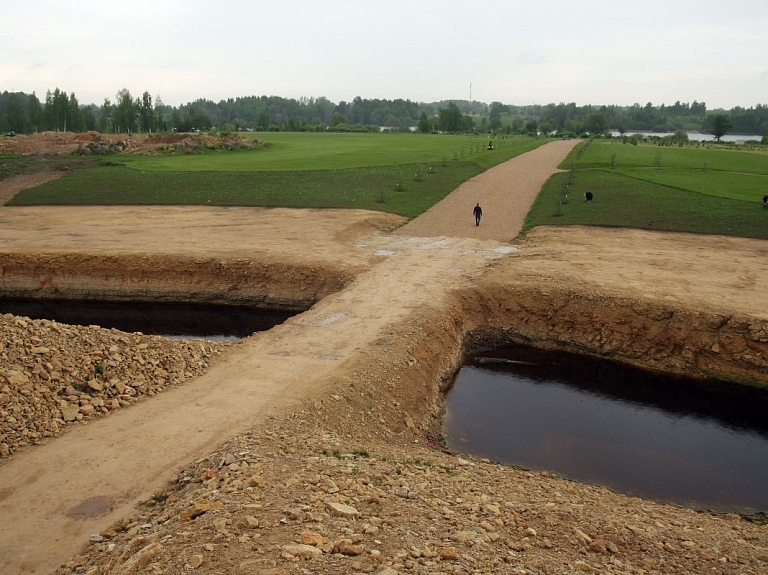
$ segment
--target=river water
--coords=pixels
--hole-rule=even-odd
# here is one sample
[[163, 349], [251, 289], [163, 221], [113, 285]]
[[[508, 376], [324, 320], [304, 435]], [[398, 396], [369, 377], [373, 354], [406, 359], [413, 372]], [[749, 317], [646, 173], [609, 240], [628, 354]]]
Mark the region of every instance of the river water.
[[483, 366], [469, 365], [461, 369], [446, 398], [444, 433], [449, 448], [536, 470], [546, 470], [582, 482], [602, 485], [627, 494], [701, 508], [749, 513], [768, 509], [768, 392], [736, 385], [672, 378], [586, 358], [519, 348], [508, 348], [493, 354], [536, 365], [492, 363]]
[[[733, 142], [743, 142], [751, 140], [760, 142], [763, 135], [746, 134], [748, 135], [738, 134], [726, 134], [720, 138], [722, 141]], [[715, 141], [715, 137], [711, 134], [691, 132], [687, 132], [690, 141], [696, 141], [711, 142]], [[648, 136], [668, 137], [674, 134], [672, 133], [645, 131], [624, 132], [627, 137], [638, 134]], [[621, 135], [617, 130], [610, 133], [614, 137], [620, 137]]]

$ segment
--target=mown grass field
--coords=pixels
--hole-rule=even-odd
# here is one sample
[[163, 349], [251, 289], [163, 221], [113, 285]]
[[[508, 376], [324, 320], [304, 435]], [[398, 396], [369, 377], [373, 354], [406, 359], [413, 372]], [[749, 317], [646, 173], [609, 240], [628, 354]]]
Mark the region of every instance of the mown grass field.
[[529, 138], [520, 136], [496, 141], [494, 153], [488, 154], [486, 148], [489, 139], [459, 135], [448, 135], [348, 133], [308, 133], [271, 132], [267, 133], [247, 133], [246, 137], [269, 143], [266, 147], [251, 151], [209, 154], [147, 157], [128, 155], [120, 156], [118, 161], [128, 167], [149, 171], [288, 171], [327, 170], [429, 163], [440, 163], [444, 160], [467, 159], [471, 156], [476, 161], [486, 156], [503, 156], [503, 151], [524, 142], [536, 142]]
[[486, 169], [539, 146], [549, 140], [522, 137], [494, 140], [494, 151], [486, 150], [488, 139], [441, 135], [270, 133], [264, 135], [270, 146], [255, 150], [187, 155], [140, 156], [124, 155], [109, 158], [108, 165], [77, 171], [67, 177], [18, 193], [8, 205], [207, 205], [328, 208], [363, 208], [390, 212], [409, 217], [415, 217], [443, 198], [461, 183]]
[[[580, 144], [559, 167], [569, 172], [556, 174], [547, 182], [527, 217], [524, 232], [538, 225], [591, 225], [741, 236], [768, 239], [768, 210], [762, 208], [762, 197], [768, 193], [768, 152], [722, 149], [661, 147], [654, 145], [621, 145], [608, 140], [595, 140], [582, 151], [586, 143]], [[584, 194], [591, 190], [595, 199], [590, 203], [584, 202]]]

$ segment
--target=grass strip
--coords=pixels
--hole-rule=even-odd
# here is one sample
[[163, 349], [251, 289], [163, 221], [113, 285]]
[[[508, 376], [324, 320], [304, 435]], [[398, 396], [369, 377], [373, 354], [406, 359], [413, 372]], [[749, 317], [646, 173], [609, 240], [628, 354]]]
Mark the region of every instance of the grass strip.
[[[631, 177], [611, 170], [593, 169], [577, 170], [568, 189], [567, 203], [563, 203], [568, 173], [556, 173], [545, 184], [530, 211], [523, 226], [524, 232], [540, 225], [581, 225], [619, 227], [735, 236], [768, 239], [768, 211], [762, 208], [761, 202], [748, 202], [721, 196], [694, 192]], [[583, 198], [586, 191], [594, 193], [594, 200], [587, 204]]]
[[[272, 149], [164, 157], [118, 156], [107, 159], [102, 166], [86, 170], [78, 170], [66, 177], [20, 192], [6, 205], [201, 205], [312, 208], [359, 208], [390, 212], [410, 218], [416, 217], [441, 200], [463, 182], [487, 169], [540, 146], [552, 140], [524, 138], [503, 140], [492, 152], [482, 148], [488, 143], [474, 137], [471, 148], [463, 148], [436, 161], [317, 170], [305, 169], [318, 163], [317, 157], [294, 150], [289, 154], [275, 155], [272, 164], [264, 160]], [[283, 143], [301, 143], [298, 149], [306, 151], [319, 142], [333, 142], [334, 165], [360, 161], [362, 155], [370, 163], [377, 155], [359, 154], [352, 160], [343, 156], [355, 153], [358, 143], [341, 133], [338, 139], [325, 140], [321, 138], [292, 135]], [[390, 154], [388, 160], [400, 160], [417, 154], [412, 148], [405, 154], [401, 145], [387, 150], [386, 146], [401, 142], [384, 135], [372, 135], [363, 140]], [[436, 143], [443, 145], [461, 143], [470, 138], [459, 139], [406, 136], [401, 141], [425, 145], [421, 153], [424, 158]], [[274, 170], [275, 166], [283, 166], [290, 157], [294, 170]], [[264, 170], [242, 169], [255, 163], [258, 157]], [[195, 165], [195, 170], [178, 169]], [[210, 170], [199, 170], [207, 165]]]
[[432, 171], [425, 165], [408, 165], [335, 170], [274, 172], [146, 172], [118, 166], [107, 166], [78, 171], [67, 177], [19, 192], [7, 205], [15, 206], [50, 205], [202, 205], [313, 208], [358, 208], [390, 212], [411, 218], [422, 213], [468, 179], [482, 172], [483, 168], [472, 162], [449, 162], [444, 166], [433, 166]]

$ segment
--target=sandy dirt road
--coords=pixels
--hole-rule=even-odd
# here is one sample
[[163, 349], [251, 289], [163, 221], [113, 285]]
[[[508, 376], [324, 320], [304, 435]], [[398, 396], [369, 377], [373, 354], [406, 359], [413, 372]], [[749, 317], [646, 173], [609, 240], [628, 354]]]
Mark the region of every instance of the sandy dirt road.
[[[0, 466], [0, 573], [47, 573], [80, 549], [90, 534], [104, 530], [172, 479], [180, 465], [203, 455], [228, 438], [258, 425], [271, 415], [288, 412], [299, 400], [314, 397], [350, 375], [349, 366], [366, 346], [420, 307], [439, 306], [452, 290], [473, 284], [491, 268], [506, 270], [520, 281], [608, 281], [616, 265], [624, 267], [612, 288], [654, 292], [655, 296], [695, 298], [704, 306], [751, 309], [762, 300], [761, 286], [768, 285], [766, 242], [709, 238], [691, 241], [689, 236], [663, 235], [649, 259], [635, 257], [652, 235], [627, 231], [541, 230], [517, 249], [504, 242], [517, 234], [512, 215], [524, 216], [524, 198], [531, 202], [545, 179], [567, 153], [572, 142], [556, 142], [532, 152], [537, 160], [528, 164], [524, 156], [493, 170], [486, 189], [478, 178], [468, 184], [462, 199], [443, 202], [444, 217], [434, 208], [425, 216], [426, 225], [416, 220], [395, 234], [373, 232], [369, 212], [186, 208], [4, 208], [0, 210], [0, 248], [5, 251], [84, 251], [120, 254], [158, 252], [186, 255], [248, 256], [301, 262], [318, 260], [355, 269], [357, 276], [347, 287], [280, 326], [245, 340], [203, 377], [99, 421], [82, 426], [45, 445], [24, 451]], [[742, 286], [734, 300], [724, 300], [716, 282]], [[479, 200], [487, 214], [479, 228], [475, 228], [471, 210]], [[392, 216], [374, 217], [384, 228], [399, 221]], [[657, 266], [664, 270], [665, 286], [658, 285]], [[448, 224], [461, 218], [467, 224], [457, 230]], [[723, 280], [711, 281], [713, 265]], [[685, 251], [695, 245], [699, 251], [692, 257]], [[684, 276], [686, 284], [676, 287], [675, 280]]]
[[[524, 219], [545, 181], [557, 171], [557, 167], [579, 140], [553, 142], [488, 170], [465, 182], [443, 200], [396, 232], [402, 235], [429, 237], [440, 236], [475, 238], [508, 242], [515, 238], [522, 229]], [[472, 209], [478, 202], [481, 206], [483, 213], [480, 225], [476, 227]]]

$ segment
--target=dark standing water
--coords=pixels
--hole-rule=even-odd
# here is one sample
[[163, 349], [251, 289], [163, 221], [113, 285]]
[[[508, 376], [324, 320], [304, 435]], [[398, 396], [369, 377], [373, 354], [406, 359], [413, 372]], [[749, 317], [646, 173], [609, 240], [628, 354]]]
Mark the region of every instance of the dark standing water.
[[240, 339], [259, 331], [264, 331], [282, 323], [296, 313], [286, 311], [266, 310], [241, 306], [201, 305], [174, 303], [110, 302], [93, 302], [54, 300], [29, 300], [0, 298], [0, 313], [10, 313], [35, 319], [46, 319], [72, 325], [97, 325], [104, 328], [114, 328], [127, 332], [141, 332], [145, 334], [181, 337], [195, 337], [220, 340]]
[[448, 445], [454, 449], [537, 470], [546, 470], [583, 482], [604, 485], [617, 491], [646, 498], [723, 511], [745, 512], [768, 511], [768, 391], [720, 383], [705, 383], [663, 376], [586, 358], [517, 347], [494, 352], [494, 357], [532, 362], [538, 365], [494, 363], [463, 367], [446, 397], [447, 411], [444, 430]]

